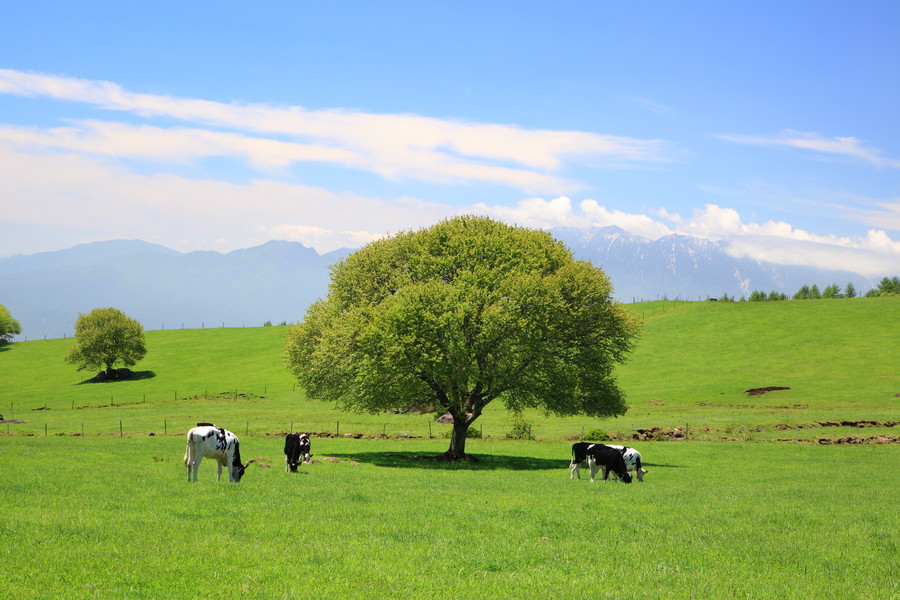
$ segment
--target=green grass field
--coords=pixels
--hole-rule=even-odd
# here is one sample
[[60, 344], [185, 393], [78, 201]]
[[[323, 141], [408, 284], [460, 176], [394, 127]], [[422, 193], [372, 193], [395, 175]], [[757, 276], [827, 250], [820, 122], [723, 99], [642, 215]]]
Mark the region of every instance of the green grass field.
[[204, 460], [198, 482], [188, 484], [181, 460], [185, 442], [175, 437], [116, 438], [12, 437], [0, 443], [0, 587], [7, 598], [323, 598], [897, 598], [897, 452], [890, 446], [831, 446], [705, 442], [646, 442], [641, 447], [649, 470], [646, 483], [629, 485], [568, 479], [566, 442], [471, 441], [480, 462], [449, 467], [420, 459], [445, 449], [438, 440], [313, 440], [314, 455], [340, 459], [302, 466], [299, 474], [284, 473], [279, 438], [251, 437], [243, 443], [245, 456], [273, 459], [269, 468], [252, 465], [240, 484], [215, 483], [215, 465]]
[[[446, 449], [445, 429], [428, 415], [355, 415], [304, 397], [281, 362], [282, 327], [147, 332], [148, 357], [136, 366], [138, 380], [89, 385], [63, 358], [71, 339], [17, 343], [0, 350], [0, 414], [25, 423], [2, 424], [0, 431], [0, 585], [3, 598], [441, 598], [900, 598], [897, 543], [900, 464], [897, 444], [772, 443], [772, 439], [826, 440], [842, 436], [898, 436], [885, 422], [900, 420], [899, 298], [765, 303], [647, 303], [630, 307], [646, 322], [637, 350], [618, 375], [632, 405], [626, 417], [605, 421], [527, 413], [538, 441], [503, 440], [512, 423], [503, 406], [491, 406], [478, 423], [487, 439], [472, 439], [466, 448], [481, 460], [452, 466], [428, 459]], [[601, 429], [626, 438], [635, 428], [688, 426], [690, 441], [635, 441], [649, 472], [644, 483], [629, 485], [569, 480], [566, 469], [571, 443], [584, 430]], [[184, 432], [198, 420], [215, 421], [240, 435], [243, 459], [258, 458], [239, 485], [215, 482], [215, 464], [204, 460], [197, 484], [185, 482]], [[292, 475], [283, 471], [282, 434], [294, 430], [364, 434], [365, 439], [314, 436], [312, 453], [319, 461]], [[881, 421], [881, 427], [820, 427], [817, 421]], [[772, 386], [792, 388], [749, 397], [745, 389]]]

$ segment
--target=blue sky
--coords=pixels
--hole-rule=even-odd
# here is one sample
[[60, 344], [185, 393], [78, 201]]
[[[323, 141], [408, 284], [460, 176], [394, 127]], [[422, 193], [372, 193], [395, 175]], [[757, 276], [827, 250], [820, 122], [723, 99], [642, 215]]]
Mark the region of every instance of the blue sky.
[[601, 0], [548, 3], [494, 2], [229, 2], [80, 3], [36, 1], [6, 5], [0, 25], [0, 256], [60, 249], [84, 242], [117, 238], [142, 239], [177, 249], [227, 251], [281, 238], [299, 241], [320, 251], [361, 244], [396, 231], [423, 227], [455, 214], [478, 213], [532, 227], [616, 225], [651, 239], [676, 232], [720, 241], [735, 255], [777, 262], [849, 269], [873, 277], [900, 274], [900, 2], [769, 2], [742, 3]]

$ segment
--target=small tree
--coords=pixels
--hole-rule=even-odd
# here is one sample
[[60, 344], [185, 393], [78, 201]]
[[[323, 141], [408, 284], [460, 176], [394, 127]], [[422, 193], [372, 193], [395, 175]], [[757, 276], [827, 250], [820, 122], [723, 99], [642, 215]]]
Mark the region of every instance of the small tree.
[[7, 344], [11, 341], [12, 337], [21, 333], [21, 325], [12, 315], [8, 309], [4, 306], [0, 304], [0, 346]]
[[844, 294], [847, 298], [856, 298], [857, 294], [855, 287], [852, 282], [847, 284], [845, 289]]
[[138, 321], [127, 316], [116, 308], [98, 308], [85, 315], [80, 315], [75, 324], [75, 344], [69, 348], [65, 358], [66, 362], [77, 365], [79, 370], [105, 368], [106, 373], [111, 376], [114, 366], [120, 363], [129, 368], [146, 355], [144, 332]]
[[818, 284], [813, 284], [809, 289], [808, 299], [821, 299], [821, 293], [817, 285]]
[[810, 297], [810, 289], [808, 285], [804, 285], [794, 294], [793, 298], [798, 300], [809, 299]]
[[830, 285], [825, 287], [822, 293], [822, 298], [841, 298], [841, 292], [840, 288], [835, 282]]
[[569, 250], [546, 232], [514, 227], [486, 218], [467, 216], [444, 221], [430, 228], [373, 242], [334, 265], [327, 299], [311, 305], [302, 323], [289, 329], [285, 349], [286, 361], [310, 397], [333, 401], [342, 408], [373, 413], [416, 408], [451, 414], [454, 423], [446, 459], [464, 459], [467, 431], [489, 403], [500, 398], [515, 415], [527, 408], [539, 408], [553, 414], [606, 417], [624, 414], [628, 407], [614, 377], [614, 366], [624, 360], [632, 348], [638, 325], [628, 311], [612, 301], [612, 287], [604, 272], [588, 263], [574, 259]]

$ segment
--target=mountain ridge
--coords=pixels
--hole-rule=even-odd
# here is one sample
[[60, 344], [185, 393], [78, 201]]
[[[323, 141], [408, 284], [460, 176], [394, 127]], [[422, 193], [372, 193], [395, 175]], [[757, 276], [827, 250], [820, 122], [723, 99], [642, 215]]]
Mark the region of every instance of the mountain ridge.
[[[115, 306], [150, 329], [258, 326], [268, 322], [299, 322], [311, 303], [327, 294], [331, 265], [353, 251], [349, 248], [322, 254], [297, 242], [273, 240], [260, 245], [226, 252], [206, 251], [181, 252], [141, 240], [110, 240], [77, 245], [67, 249], [30, 255], [16, 255], [0, 259], [0, 301], [22, 325], [20, 340], [72, 336], [76, 317], [98, 307]], [[861, 295], [875, 283], [856, 273], [775, 264], [731, 257], [720, 243], [676, 234], [651, 240], [612, 226], [587, 229], [557, 228], [548, 231], [568, 246], [577, 258], [591, 261], [611, 278], [618, 301], [629, 302], [661, 298], [699, 300], [726, 294], [738, 298], [756, 290], [793, 293], [803, 285], [853, 284]]]

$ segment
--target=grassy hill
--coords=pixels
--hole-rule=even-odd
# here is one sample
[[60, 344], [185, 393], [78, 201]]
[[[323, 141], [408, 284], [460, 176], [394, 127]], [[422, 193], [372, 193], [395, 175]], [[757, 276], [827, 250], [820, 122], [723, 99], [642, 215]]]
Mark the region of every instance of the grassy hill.
[[[527, 415], [539, 439], [562, 439], [600, 428], [625, 437], [638, 429], [686, 427], [691, 437], [782, 438], [848, 435], [858, 432], [817, 426], [817, 422], [900, 420], [900, 358], [896, 349], [900, 333], [900, 298], [745, 303], [655, 302], [629, 306], [645, 322], [636, 351], [618, 375], [632, 406], [625, 417], [601, 422], [581, 417], [559, 418], [535, 412]], [[210, 420], [246, 434], [279, 433], [290, 428], [326, 432], [427, 436], [442, 434], [448, 426], [433, 424], [429, 415], [361, 415], [338, 412], [330, 405], [305, 399], [281, 360], [284, 327], [147, 331], [148, 356], [135, 367], [140, 378], [123, 382], [81, 383], [94, 373], [77, 372], [62, 360], [71, 338], [20, 342], [0, 350], [0, 411], [5, 418], [26, 421], [2, 426], [12, 435], [154, 433], [181, 434], [197, 420]], [[504, 407], [491, 405], [477, 424], [486, 436], [503, 436], [511, 427]], [[745, 390], [766, 387], [791, 388], [751, 397]], [[863, 435], [893, 434], [894, 428], [867, 427]]]

